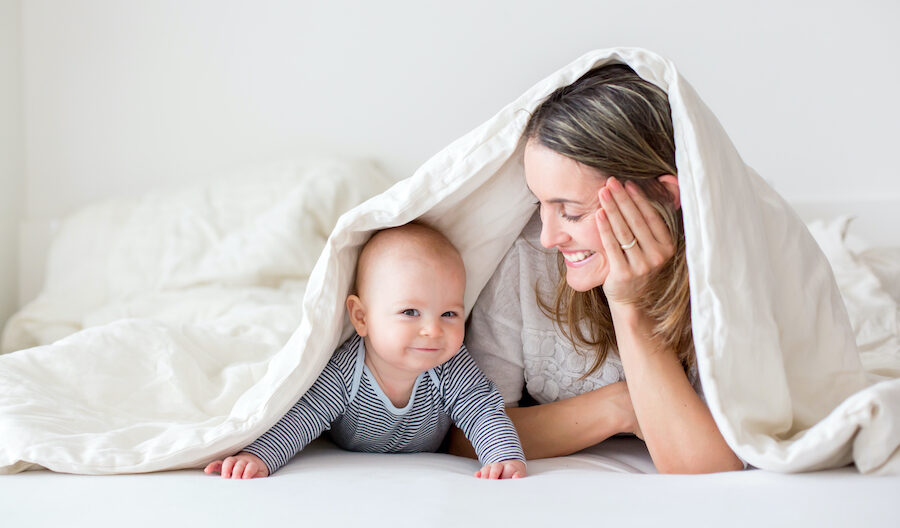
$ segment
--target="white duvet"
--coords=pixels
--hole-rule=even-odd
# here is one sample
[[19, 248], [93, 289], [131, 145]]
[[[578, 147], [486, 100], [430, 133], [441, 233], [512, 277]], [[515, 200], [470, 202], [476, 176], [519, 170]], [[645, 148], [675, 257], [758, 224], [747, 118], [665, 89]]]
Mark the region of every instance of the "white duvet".
[[[749, 464], [777, 471], [804, 471], [855, 462], [862, 472], [900, 472], [900, 354], [896, 338], [896, 303], [893, 314], [893, 336], [868, 342], [861, 362], [854, 331], [826, 259], [798, 217], [760, 177], [744, 164], [719, 123], [669, 61], [639, 49], [614, 49], [590, 52], [536, 85], [484, 124], [438, 153], [412, 176], [341, 216], [324, 246], [319, 240], [325, 229], [311, 231], [305, 222], [316, 217], [319, 228], [330, 227], [328, 215], [368, 194], [340, 179], [314, 178], [290, 192], [283, 187], [252, 199], [241, 225], [226, 229], [232, 213], [202, 201], [185, 201], [177, 219], [167, 219], [145, 236], [125, 231], [131, 225], [115, 210], [108, 212], [109, 237], [83, 249], [91, 262], [56, 262], [65, 269], [51, 269], [45, 295], [11, 321], [3, 345], [15, 349], [70, 335], [55, 343], [0, 356], [0, 471], [13, 472], [37, 465], [61, 472], [121, 473], [201, 466], [211, 458], [237, 450], [273, 424], [312, 383], [337, 344], [350, 332], [342, 310], [359, 247], [374, 230], [423, 217], [444, 231], [462, 252], [468, 270], [467, 310], [533, 211], [533, 200], [524, 184], [519, 137], [529, 112], [554, 88], [571, 83], [591, 67], [611, 61], [623, 62], [670, 93], [692, 290], [693, 327], [700, 374], [709, 406], [728, 444]], [[111, 242], [125, 242], [128, 249], [100, 259]], [[208, 250], [198, 253], [180, 229]], [[304, 285], [311, 261], [322, 251]], [[146, 219], [134, 218], [134, 226], [146, 226]], [[158, 236], [173, 229], [179, 237]]]

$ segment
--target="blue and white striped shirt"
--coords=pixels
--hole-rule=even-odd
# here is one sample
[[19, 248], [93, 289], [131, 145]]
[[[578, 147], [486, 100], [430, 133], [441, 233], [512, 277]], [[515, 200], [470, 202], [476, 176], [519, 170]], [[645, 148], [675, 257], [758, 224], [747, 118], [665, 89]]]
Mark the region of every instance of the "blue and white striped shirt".
[[355, 334], [336, 351], [317, 380], [306, 393], [273, 427], [244, 449], [262, 459], [272, 474], [325, 430], [337, 445], [347, 450], [380, 453], [434, 452], [440, 446], [452, 422], [463, 431], [472, 444], [482, 464], [514, 459], [524, 460], [522, 448], [513, 424], [505, 413], [503, 400], [497, 388], [480, 371], [463, 345], [456, 355], [445, 363], [420, 374], [416, 380], [408, 405], [402, 409], [396, 408], [382, 390], [364, 363], [365, 349], [362, 338]]

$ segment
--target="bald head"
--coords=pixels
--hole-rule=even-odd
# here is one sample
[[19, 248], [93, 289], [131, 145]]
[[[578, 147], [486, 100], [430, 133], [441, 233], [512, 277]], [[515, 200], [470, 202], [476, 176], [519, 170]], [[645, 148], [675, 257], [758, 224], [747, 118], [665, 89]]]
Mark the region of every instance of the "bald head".
[[368, 281], [377, 280], [378, 273], [389, 271], [390, 262], [396, 258], [426, 260], [436, 266], [453, 267], [465, 274], [463, 261], [458, 251], [446, 237], [435, 229], [421, 224], [412, 223], [401, 226], [382, 230], [378, 232], [366, 243], [357, 262], [355, 290], [358, 294], [363, 295]]

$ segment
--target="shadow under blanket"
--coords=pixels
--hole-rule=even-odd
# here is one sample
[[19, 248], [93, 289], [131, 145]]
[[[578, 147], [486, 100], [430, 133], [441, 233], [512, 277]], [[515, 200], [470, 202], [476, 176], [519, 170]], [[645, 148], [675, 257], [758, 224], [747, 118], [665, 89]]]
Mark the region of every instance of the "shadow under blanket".
[[[534, 211], [533, 198], [524, 183], [520, 136], [529, 114], [552, 90], [571, 83], [594, 66], [612, 62], [627, 63], [641, 76], [667, 91], [671, 103], [691, 287], [692, 323], [699, 372], [708, 405], [728, 444], [748, 463], [769, 470], [789, 472], [827, 468], [855, 462], [860, 471], [900, 473], [900, 351], [888, 347], [859, 354], [845, 308], [828, 263], [799, 217], [741, 158], [716, 118], [669, 61], [645, 50], [618, 48], [590, 52], [544, 79], [481, 126], [439, 152], [411, 176], [341, 216], [312, 271], [302, 301], [302, 321], [284, 346], [218, 337], [215, 343], [197, 342], [208, 337], [182, 333], [152, 321], [129, 320], [83, 330], [57, 343], [0, 356], [0, 471], [13, 472], [37, 465], [57, 471], [81, 473], [119, 473], [195, 467], [245, 446], [277, 421], [311, 385], [337, 345], [350, 333], [343, 309], [359, 249], [374, 230], [403, 224], [420, 217], [443, 231], [460, 250], [467, 266], [466, 313], [500, 261]], [[192, 355], [205, 354], [216, 348], [233, 363], [222, 362], [215, 370], [199, 368]], [[143, 339], [161, 339], [167, 347], [135, 346], [129, 327], [144, 327]], [[197, 400], [199, 387], [227, 387], [228, 398]], [[167, 401], [161, 401], [145, 376], [165, 376]], [[90, 407], [97, 401], [116, 402], [100, 414]], [[166, 372], [131, 365], [165, 365]], [[90, 385], [76, 382], [89, 370]], [[241, 362], [255, 362], [254, 369], [240, 369]]]

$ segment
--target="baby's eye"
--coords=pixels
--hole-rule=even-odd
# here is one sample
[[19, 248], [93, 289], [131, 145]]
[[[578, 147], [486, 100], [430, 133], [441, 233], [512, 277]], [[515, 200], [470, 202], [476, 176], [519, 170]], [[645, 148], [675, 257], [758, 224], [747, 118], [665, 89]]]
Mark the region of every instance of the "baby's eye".
[[457, 312], [453, 311], [447, 311], [442, 314], [442, 317], [448, 317], [452, 318], [457, 316], [458, 315]]
[[418, 316], [420, 312], [416, 309], [409, 308], [402, 311], [401, 313], [406, 316], [413, 317]]

